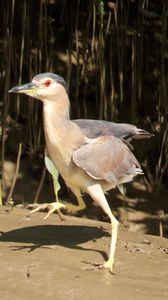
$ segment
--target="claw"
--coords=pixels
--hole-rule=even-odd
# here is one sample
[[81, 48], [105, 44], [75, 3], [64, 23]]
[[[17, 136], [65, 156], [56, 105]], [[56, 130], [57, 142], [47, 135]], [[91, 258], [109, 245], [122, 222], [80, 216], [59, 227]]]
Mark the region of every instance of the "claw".
[[48, 212], [46, 216], [44, 218], [45, 221], [53, 212], [58, 211], [59, 217], [60, 215], [61, 220], [64, 220], [64, 218], [60, 210], [61, 209], [67, 210], [66, 211], [67, 213], [71, 215], [76, 215], [84, 210], [85, 209], [82, 209], [78, 206], [74, 205], [70, 203], [66, 203], [65, 201], [65, 204], [58, 202], [51, 202], [53, 203], [36, 204], [38, 203], [30, 204], [26, 207], [32, 209], [32, 210], [30, 213], [30, 215], [36, 212], [41, 211], [48, 210]]
[[45, 221], [53, 212], [58, 211], [59, 215], [60, 215], [61, 219], [63, 219], [61, 214], [59, 210], [63, 208], [64, 209], [66, 209], [66, 206], [64, 204], [57, 202], [52, 202], [52, 203], [36, 204], [30, 204], [26, 207], [28, 208], [32, 208], [35, 207], [30, 213], [30, 215], [36, 212], [46, 210], [47, 208], [48, 212], [47, 214], [44, 218]]
[[[62, 208], [66, 209], [66, 206], [64, 204], [58, 202], [54, 203], [51, 203], [50, 206], [49, 210], [47, 214], [44, 219], [45, 221], [53, 212], [58, 210], [59, 214], [60, 214], [59, 210]], [[63, 216], [61, 215], [60, 215], [61, 217]]]

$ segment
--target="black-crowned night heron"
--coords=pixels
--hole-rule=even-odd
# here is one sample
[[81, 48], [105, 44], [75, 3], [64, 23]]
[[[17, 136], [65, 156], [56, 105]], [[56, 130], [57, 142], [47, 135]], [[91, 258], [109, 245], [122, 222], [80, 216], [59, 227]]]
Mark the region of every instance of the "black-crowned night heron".
[[[104, 194], [104, 193], [120, 184], [131, 181], [135, 175], [143, 173], [137, 160], [126, 144], [116, 137], [110, 134], [110, 130], [106, 123], [90, 120], [77, 120], [74, 122], [70, 120], [69, 113], [70, 105], [65, 82], [63, 78], [53, 73], [45, 73], [37, 75], [33, 78], [32, 82], [12, 88], [9, 92], [25, 94], [43, 102], [43, 110], [44, 130], [47, 149], [50, 157], [56, 168], [63, 178], [66, 184], [72, 191], [80, 203], [81, 193], [85, 192], [89, 194], [94, 201], [96, 201], [108, 216], [111, 222], [112, 237], [111, 241], [109, 260], [103, 264], [108, 268], [112, 273], [113, 267], [115, 250], [117, 238], [118, 222], [112, 213]], [[122, 129], [120, 134], [120, 129], [115, 126], [118, 137], [124, 138], [124, 125], [121, 125]], [[134, 133], [129, 135], [138, 135], [140, 132], [145, 135], [145, 131], [140, 130], [133, 126], [132, 129]], [[92, 131], [92, 123], [97, 122], [96, 127], [98, 131], [99, 123], [101, 129], [98, 134]], [[125, 130], [126, 132], [129, 125], [125, 124]], [[106, 128], [102, 130], [102, 123]], [[104, 132], [107, 135], [100, 135]], [[89, 130], [90, 134], [86, 134]]]

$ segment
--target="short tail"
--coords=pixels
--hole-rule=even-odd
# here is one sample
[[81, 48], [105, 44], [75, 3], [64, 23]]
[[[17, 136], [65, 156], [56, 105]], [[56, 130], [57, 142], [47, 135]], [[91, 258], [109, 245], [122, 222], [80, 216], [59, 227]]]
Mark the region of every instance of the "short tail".
[[152, 134], [142, 129], [137, 128], [137, 134], [132, 137], [134, 139], [147, 139], [152, 137], [153, 136], [155, 135], [153, 134]]

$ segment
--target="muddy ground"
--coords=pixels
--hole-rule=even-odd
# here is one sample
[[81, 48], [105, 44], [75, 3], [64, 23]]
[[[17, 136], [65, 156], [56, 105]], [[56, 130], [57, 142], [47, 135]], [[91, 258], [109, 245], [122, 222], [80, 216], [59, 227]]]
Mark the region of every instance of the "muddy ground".
[[168, 299], [168, 286], [167, 282], [168, 274], [168, 240], [166, 239], [140, 233], [129, 232], [121, 226], [119, 230], [119, 235], [117, 247], [115, 269], [115, 275], [111, 275], [107, 270], [101, 270], [93, 266], [94, 263], [101, 263], [107, 258], [107, 254], [109, 250], [110, 236], [110, 227], [108, 223], [80, 218], [67, 216], [62, 222], [56, 214], [52, 215], [48, 220], [44, 221], [45, 213], [37, 213], [27, 218], [29, 211], [24, 209], [15, 208], [11, 210], [8, 206], [2, 206], [0, 212], [0, 299], [6, 300], [35, 299], [35, 300], [42, 299], [86, 299], [118, 299], [138, 299]]

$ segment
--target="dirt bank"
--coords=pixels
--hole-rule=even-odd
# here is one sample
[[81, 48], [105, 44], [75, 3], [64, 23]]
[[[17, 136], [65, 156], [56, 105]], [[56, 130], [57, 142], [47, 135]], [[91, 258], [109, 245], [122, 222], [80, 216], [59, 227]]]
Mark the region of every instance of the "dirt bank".
[[37, 213], [30, 218], [26, 218], [29, 212], [27, 210], [15, 208], [11, 210], [7, 207], [0, 207], [0, 264], [1, 268], [0, 277], [0, 299], [6, 300], [35, 299], [56, 299], [60, 300], [67, 299], [94, 299], [98, 300], [107, 299], [132, 299], [136, 300], [145, 299], [168, 299], [168, 286], [167, 282], [168, 274], [168, 240], [154, 236], [137, 233], [128, 232], [121, 227], [119, 231], [119, 237], [117, 247], [115, 270], [115, 275], [111, 275], [107, 270], [101, 270], [94, 267], [92, 263], [102, 262], [106, 259], [109, 248], [110, 238], [109, 224], [91, 220], [72, 217], [66, 217], [65, 221], [60, 221], [58, 215], [52, 215], [48, 220], [43, 221], [44, 213]]

